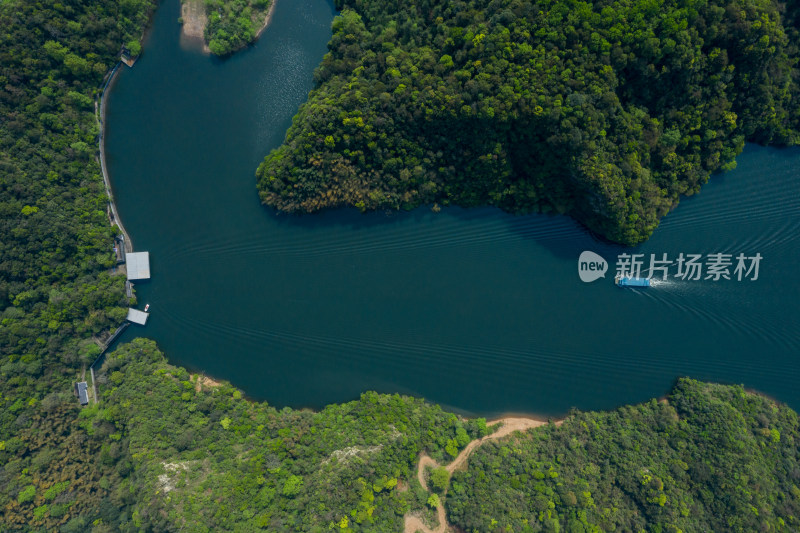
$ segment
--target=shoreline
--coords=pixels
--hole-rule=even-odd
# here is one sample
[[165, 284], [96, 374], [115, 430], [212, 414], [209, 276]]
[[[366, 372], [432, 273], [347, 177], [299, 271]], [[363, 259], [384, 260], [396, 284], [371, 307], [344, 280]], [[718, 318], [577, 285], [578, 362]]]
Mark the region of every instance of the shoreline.
[[267, 28], [271, 22], [274, 12], [275, 6], [278, 0], [271, 0], [271, 2], [263, 23], [260, 29], [256, 33], [254, 41], [259, 39], [261, 35]]
[[514, 420], [521, 419], [539, 422], [545, 424], [554, 423], [562, 421], [569, 416], [570, 411], [569, 409], [559, 414], [553, 415], [548, 415], [537, 412], [503, 411], [495, 412], [489, 415], [470, 414], [467, 418], [485, 418], [487, 426], [506, 420]]
[[132, 252], [133, 248], [132, 241], [120, 218], [116, 207], [110, 180], [107, 169], [105, 151], [105, 130], [106, 108], [107, 101], [106, 97], [106, 93], [113, 84], [117, 73], [123, 62], [119, 61], [116, 66], [112, 69], [107, 80], [95, 102], [95, 115], [99, 130], [98, 139], [99, 160], [101, 167], [101, 172], [105, 188], [109, 203], [109, 221], [112, 226], [116, 225], [122, 234], [124, 239], [123, 246], [126, 253]]
[[[119, 216], [116, 206], [106, 164], [105, 146], [106, 92], [112, 87], [121, 65], [126, 64], [121, 59], [107, 75], [107, 79], [95, 101], [95, 116], [98, 127], [98, 157], [101, 168], [101, 173], [108, 200], [107, 216], [112, 227], [116, 225], [123, 237], [122, 247], [125, 253], [133, 252], [133, 246], [132, 241]], [[101, 347], [101, 352], [89, 367], [92, 377], [92, 385], [94, 396], [94, 404], [98, 403], [98, 398], [93, 367], [101, 360], [117, 338], [130, 324], [126, 319], [110, 336]], [[131, 282], [125, 281], [126, 287], [133, 291]]]

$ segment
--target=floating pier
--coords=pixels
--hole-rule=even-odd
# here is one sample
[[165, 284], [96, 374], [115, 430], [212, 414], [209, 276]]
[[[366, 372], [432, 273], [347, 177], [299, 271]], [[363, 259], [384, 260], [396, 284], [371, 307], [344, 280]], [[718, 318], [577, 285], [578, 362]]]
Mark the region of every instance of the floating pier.
[[133, 58], [128, 55], [123, 53], [120, 57], [120, 61], [127, 65], [130, 69], [131, 68], [133, 67], [138, 58], [137, 56]]
[[129, 308], [127, 316], [127, 320], [131, 322], [136, 324], [145, 325], [149, 315], [150, 314], [133, 308]]
[[150, 273], [149, 252], [131, 252], [125, 254], [126, 263], [127, 279], [130, 281], [135, 280], [150, 279]]

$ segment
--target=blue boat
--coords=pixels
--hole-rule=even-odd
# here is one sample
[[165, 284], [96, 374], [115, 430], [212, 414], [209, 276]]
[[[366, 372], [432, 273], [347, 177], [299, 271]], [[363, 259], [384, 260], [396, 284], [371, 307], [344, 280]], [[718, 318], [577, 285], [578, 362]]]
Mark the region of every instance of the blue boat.
[[615, 284], [620, 287], [651, 287], [649, 278], [639, 278], [623, 276], [615, 276]]

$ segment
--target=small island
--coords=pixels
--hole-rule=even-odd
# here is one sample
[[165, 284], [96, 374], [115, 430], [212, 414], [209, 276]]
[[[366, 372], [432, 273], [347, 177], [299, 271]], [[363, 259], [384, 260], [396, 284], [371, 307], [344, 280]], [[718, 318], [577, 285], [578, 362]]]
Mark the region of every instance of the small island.
[[202, 40], [204, 51], [219, 56], [227, 56], [255, 41], [269, 24], [276, 0], [182, 0], [181, 19], [183, 33], [185, 37]]

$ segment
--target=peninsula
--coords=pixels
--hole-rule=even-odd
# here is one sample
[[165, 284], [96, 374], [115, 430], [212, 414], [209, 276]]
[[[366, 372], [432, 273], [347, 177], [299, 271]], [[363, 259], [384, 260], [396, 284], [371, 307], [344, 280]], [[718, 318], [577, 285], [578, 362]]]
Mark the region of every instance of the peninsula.
[[285, 212], [311, 212], [338, 206], [354, 206], [363, 210], [408, 209], [424, 204], [493, 205], [515, 213], [546, 212], [568, 213], [607, 239], [632, 246], [646, 240], [681, 196], [697, 193], [713, 172], [732, 168], [746, 141], [791, 145], [800, 142], [800, 113], [798, 8], [796, 2], [719, 0], [696, 2], [597, 1], [592, 3], [459, 0], [455, 2], [431, 0], [404, 5], [363, 0], [338, 0], [341, 15], [334, 23], [330, 51], [315, 74], [318, 85], [298, 112], [283, 145], [268, 155], [256, 173], [263, 202]]

